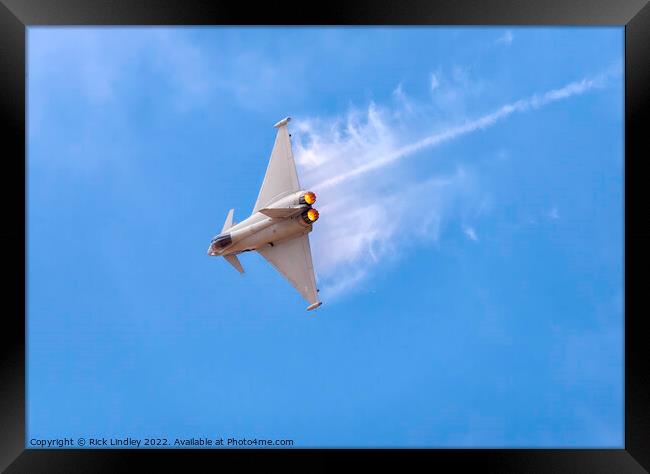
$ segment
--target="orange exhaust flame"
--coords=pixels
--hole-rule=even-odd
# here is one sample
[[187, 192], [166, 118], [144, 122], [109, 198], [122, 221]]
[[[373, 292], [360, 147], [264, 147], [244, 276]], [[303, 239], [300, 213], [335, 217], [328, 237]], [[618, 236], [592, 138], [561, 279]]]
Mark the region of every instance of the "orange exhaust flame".
[[307, 218], [310, 220], [308, 221], [314, 222], [319, 219], [319, 214], [317, 210], [312, 208], [307, 212]]
[[315, 203], [316, 201], [316, 195], [312, 192], [307, 192], [303, 197], [304, 200], [306, 204], [311, 205]]

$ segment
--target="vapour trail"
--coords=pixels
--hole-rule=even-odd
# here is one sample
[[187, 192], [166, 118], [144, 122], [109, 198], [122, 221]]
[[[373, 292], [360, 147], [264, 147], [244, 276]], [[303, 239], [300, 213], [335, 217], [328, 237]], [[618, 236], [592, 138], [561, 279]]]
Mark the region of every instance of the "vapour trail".
[[481, 117], [450, 128], [424, 138], [420, 140], [402, 147], [387, 155], [325, 180], [313, 187], [317, 191], [332, 187], [340, 183], [388, 165], [394, 162], [412, 155], [426, 148], [431, 148], [472, 132], [490, 127], [500, 120], [505, 118], [516, 112], [521, 112], [542, 107], [550, 103], [581, 94], [600, 85], [602, 77], [596, 77], [570, 83], [561, 88], [548, 91], [542, 95], [536, 94], [509, 104], [504, 105], [495, 111]]

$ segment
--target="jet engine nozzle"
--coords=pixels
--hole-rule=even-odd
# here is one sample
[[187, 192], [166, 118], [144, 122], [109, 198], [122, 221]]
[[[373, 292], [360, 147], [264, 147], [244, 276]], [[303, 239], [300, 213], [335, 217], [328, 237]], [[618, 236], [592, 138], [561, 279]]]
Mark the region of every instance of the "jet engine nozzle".
[[307, 192], [299, 199], [299, 203], [302, 204], [313, 205], [316, 201], [316, 194], [310, 191], [308, 192]]
[[303, 221], [307, 224], [311, 224], [316, 221], [319, 217], [319, 213], [316, 209], [312, 208], [303, 213], [302, 216]]

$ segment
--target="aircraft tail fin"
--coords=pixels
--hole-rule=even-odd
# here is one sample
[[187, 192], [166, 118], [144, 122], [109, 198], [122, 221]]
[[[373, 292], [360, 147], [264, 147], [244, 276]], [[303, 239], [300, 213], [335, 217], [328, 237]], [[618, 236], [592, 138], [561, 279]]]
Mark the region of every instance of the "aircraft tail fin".
[[244, 270], [239, 260], [236, 255], [227, 255], [223, 257], [240, 273], [244, 273]]
[[233, 226], [233, 219], [234, 209], [230, 209], [228, 213], [222, 229], [220, 233], [223, 233]]

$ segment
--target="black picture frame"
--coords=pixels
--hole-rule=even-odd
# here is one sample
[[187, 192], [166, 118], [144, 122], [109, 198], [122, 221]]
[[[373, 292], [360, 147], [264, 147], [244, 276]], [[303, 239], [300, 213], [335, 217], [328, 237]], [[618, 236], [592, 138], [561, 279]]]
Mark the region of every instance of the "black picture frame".
[[643, 202], [642, 163], [650, 157], [648, 146], [648, 105], [648, 86], [650, 82], [650, 7], [646, 0], [551, 0], [524, 2], [513, 0], [470, 0], [373, 2], [368, 0], [333, 0], [311, 4], [293, 2], [241, 2], [182, 0], [153, 1], [97, 0], [0, 0], [0, 97], [3, 131], [4, 199], [5, 229], [3, 241], [6, 274], [0, 369], [0, 468], [10, 473], [118, 472], [143, 469], [153, 471], [159, 468], [185, 470], [199, 462], [221, 463], [228, 461], [244, 466], [260, 460], [267, 469], [280, 459], [300, 462], [304, 469], [339, 468], [341, 455], [350, 467], [365, 467], [365, 461], [377, 461], [385, 466], [396, 466], [415, 459], [433, 466], [452, 463], [455, 470], [474, 469], [495, 472], [605, 472], [609, 473], [644, 472], [650, 468], [649, 358], [645, 356], [644, 305], [640, 297], [645, 279], [635, 277], [648, 267], [643, 245], [650, 235], [643, 226], [648, 218], [625, 212], [625, 273], [625, 445], [623, 449], [477, 449], [321, 450], [303, 449], [269, 450], [74, 450], [25, 450], [25, 269], [26, 265], [25, 226], [25, 133], [26, 27], [40, 25], [362, 25], [625, 25], [625, 205], [633, 208]]

